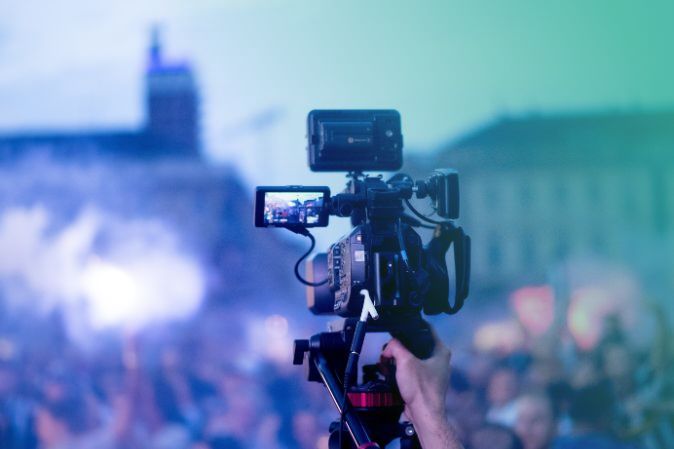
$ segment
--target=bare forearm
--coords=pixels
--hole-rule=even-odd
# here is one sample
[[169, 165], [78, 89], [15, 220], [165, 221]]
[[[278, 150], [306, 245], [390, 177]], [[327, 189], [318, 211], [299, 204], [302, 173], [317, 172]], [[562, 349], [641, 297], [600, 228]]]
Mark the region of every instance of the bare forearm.
[[394, 360], [396, 367], [396, 381], [402, 398], [405, 403], [405, 414], [413, 423], [423, 449], [463, 449], [462, 445], [455, 432], [446, 419], [445, 410], [445, 399], [449, 383], [451, 352], [434, 334], [435, 348], [432, 356], [424, 360], [420, 360], [407, 350], [400, 341], [393, 339], [387, 344], [382, 353], [382, 359]]
[[417, 414], [414, 421], [414, 426], [423, 449], [464, 449], [454, 430], [445, 418], [437, 415], [431, 415]]

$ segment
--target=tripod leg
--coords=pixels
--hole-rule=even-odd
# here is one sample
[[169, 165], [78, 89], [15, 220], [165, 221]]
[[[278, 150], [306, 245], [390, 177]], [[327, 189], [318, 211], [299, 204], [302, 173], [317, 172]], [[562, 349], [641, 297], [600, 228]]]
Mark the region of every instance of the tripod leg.
[[348, 405], [343, 403], [344, 393], [335, 375], [329, 367], [327, 361], [323, 355], [318, 354], [315, 359], [315, 363], [323, 382], [327, 388], [334, 403], [339, 413], [344, 415], [345, 426], [349, 431], [344, 433], [347, 438], [342, 438], [342, 440], [353, 440], [359, 447], [372, 442], [363, 424], [358, 416]]
[[[351, 437], [345, 427], [340, 426], [340, 421], [334, 421], [330, 424], [329, 431], [330, 432], [328, 445], [329, 449], [356, 449]], [[341, 441], [341, 447], [339, 446]]]

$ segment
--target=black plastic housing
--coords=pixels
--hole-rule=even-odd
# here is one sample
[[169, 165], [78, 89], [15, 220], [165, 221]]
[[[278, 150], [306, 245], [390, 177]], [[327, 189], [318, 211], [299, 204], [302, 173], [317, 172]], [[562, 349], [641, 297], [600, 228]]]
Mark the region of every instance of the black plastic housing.
[[311, 171], [346, 171], [350, 172], [377, 171], [391, 171], [400, 170], [403, 162], [402, 155], [403, 141], [400, 116], [397, 110], [312, 110], [307, 117], [308, 160]]
[[460, 203], [459, 186], [458, 171], [451, 169], [436, 169], [430, 179], [433, 189], [431, 196], [434, 203], [434, 208], [439, 216], [448, 219], [459, 219], [459, 207]]
[[[321, 285], [308, 287], [306, 290], [307, 306], [310, 311], [315, 315], [330, 315], [334, 313], [335, 294], [327, 282]], [[328, 278], [328, 257], [327, 253], [318, 253], [306, 261], [306, 280], [313, 283], [318, 283]]]

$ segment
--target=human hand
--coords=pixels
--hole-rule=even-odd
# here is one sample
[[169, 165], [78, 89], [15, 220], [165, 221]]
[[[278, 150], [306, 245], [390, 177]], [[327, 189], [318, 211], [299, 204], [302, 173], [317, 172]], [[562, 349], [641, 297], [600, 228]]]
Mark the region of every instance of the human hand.
[[414, 425], [423, 448], [461, 448], [459, 441], [447, 421], [445, 411], [445, 399], [449, 384], [451, 352], [434, 334], [435, 346], [432, 356], [425, 360], [418, 359], [398, 339], [392, 339], [385, 347], [381, 355], [382, 362], [395, 362], [396, 370], [396, 381], [402, 398], [405, 403], [405, 413]]

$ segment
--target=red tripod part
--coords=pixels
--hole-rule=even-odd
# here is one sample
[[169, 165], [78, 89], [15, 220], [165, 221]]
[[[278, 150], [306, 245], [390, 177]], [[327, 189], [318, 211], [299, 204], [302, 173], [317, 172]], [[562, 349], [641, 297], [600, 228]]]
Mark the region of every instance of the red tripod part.
[[380, 449], [380, 447], [377, 443], [371, 442], [370, 442], [359, 446], [358, 449]]
[[349, 401], [354, 408], [373, 408], [396, 407], [402, 406], [402, 402], [399, 395], [390, 392], [350, 392], [347, 394]]

